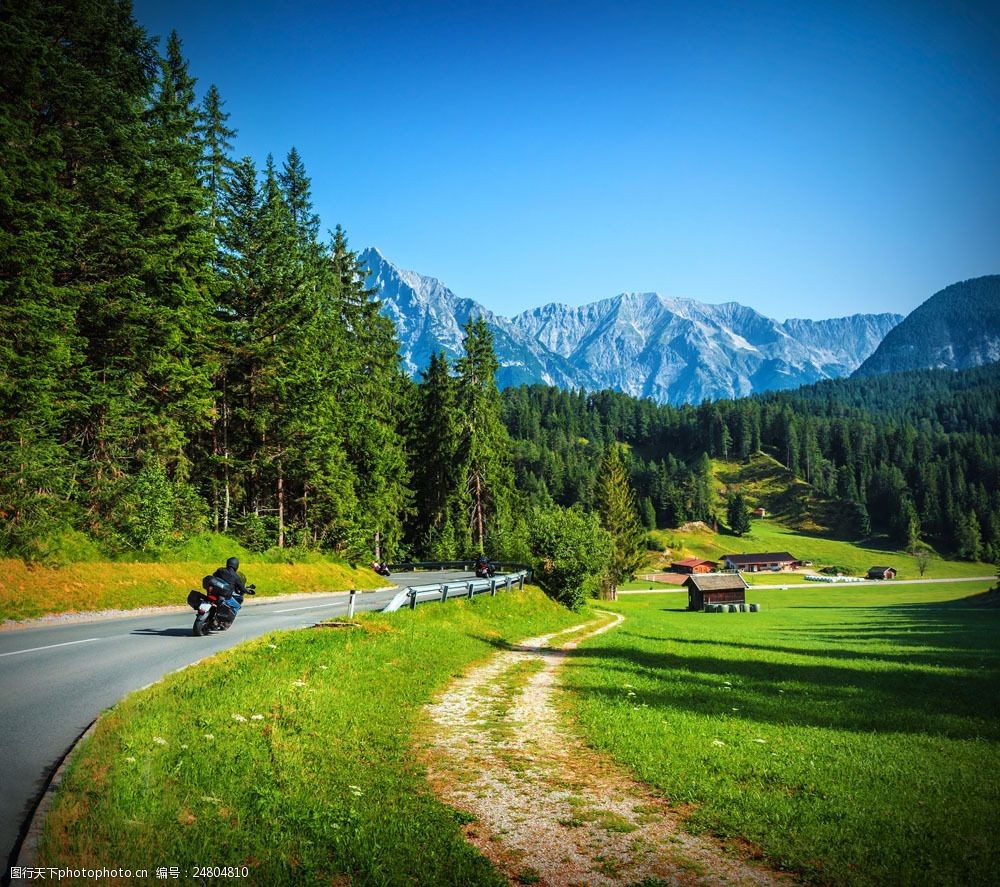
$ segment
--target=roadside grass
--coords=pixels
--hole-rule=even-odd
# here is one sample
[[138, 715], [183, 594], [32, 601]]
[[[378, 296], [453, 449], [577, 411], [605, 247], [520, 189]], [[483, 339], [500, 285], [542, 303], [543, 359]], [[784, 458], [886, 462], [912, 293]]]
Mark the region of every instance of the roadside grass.
[[[168, 563], [124, 563], [105, 561], [72, 563], [57, 568], [10, 559], [0, 559], [0, 621], [26, 619], [51, 614], [185, 604], [188, 590], [200, 587], [201, 578], [216, 569], [222, 561], [196, 561]], [[306, 563], [263, 563], [250, 560], [241, 567], [262, 597], [295, 592], [374, 589], [386, 583], [371, 570], [353, 568], [346, 564], [330, 560]]]
[[38, 865], [74, 868], [101, 864], [150, 869], [174, 865], [190, 873], [195, 865], [250, 867], [249, 883], [267, 885], [328, 883], [501, 885], [505, 882], [461, 834], [469, 818], [438, 802], [429, 792], [422, 768], [414, 762], [413, 738], [422, 719], [421, 707], [473, 661], [489, 658], [501, 646], [586, 621], [587, 614], [571, 613], [532, 589], [383, 615], [361, 614], [353, 626], [276, 633], [212, 657], [122, 701], [103, 716], [92, 736], [75, 754], [46, 822]]
[[709, 614], [682, 610], [687, 603], [660, 595], [636, 595], [600, 605], [627, 615], [621, 628], [584, 643], [570, 656], [564, 676], [569, 705], [590, 742], [628, 765], [639, 778], [661, 789], [674, 805], [691, 810], [688, 827], [713, 832], [819, 884], [997, 884], [1000, 851], [993, 832], [1000, 803], [1000, 608], [975, 606], [968, 599], [989, 584], [889, 585], [877, 589], [831, 587], [764, 592], [765, 610], [754, 614]]
[[[696, 557], [720, 561], [724, 555], [773, 551], [787, 551], [800, 560], [812, 562], [813, 566], [806, 571], [814, 574], [825, 566], [837, 565], [846, 568], [849, 575], [865, 576], [871, 566], [893, 566], [899, 579], [942, 579], [993, 575], [996, 569], [993, 565], [975, 562], [946, 560], [936, 555], [930, 556], [924, 576], [920, 576], [915, 557], [873, 540], [858, 544], [798, 531], [770, 518], [752, 520], [751, 532], [741, 537], [713, 532], [709, 529], [654, 531], [663, 539], [671, 537], [682, 542], [682, 551], [673, 550], [669, 559], [674, 560], [684, 557]], [[750, 584], [783, 584], [790, 581], [802, 581], [801, 574], [781, 572], [775, 573], [743, 574]]]

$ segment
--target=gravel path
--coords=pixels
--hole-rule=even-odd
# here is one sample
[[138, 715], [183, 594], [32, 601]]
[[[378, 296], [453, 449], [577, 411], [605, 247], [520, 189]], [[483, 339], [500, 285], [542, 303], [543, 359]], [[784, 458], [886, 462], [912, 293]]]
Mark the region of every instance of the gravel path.
[[558, 709], [558, 671], [568, 651], [584, 639], [616, 627], [624, 617], [608, 613], [601, 620], [551, 635], [526, 640], [455, 680], [438, 702], [426, 708], [430, 722], [421, 746], [432, 787], [441, 799], [474, 818], [465, 828], [466, 835], [512, 882], [548, 885], [610, 885], [647, 883], [696, 884], [788, 884], [787, 878], [729, 854], [707, 840], [684, 833], [681, 815], [648, 787], [627, 776], [621, 768], [571, 735]]

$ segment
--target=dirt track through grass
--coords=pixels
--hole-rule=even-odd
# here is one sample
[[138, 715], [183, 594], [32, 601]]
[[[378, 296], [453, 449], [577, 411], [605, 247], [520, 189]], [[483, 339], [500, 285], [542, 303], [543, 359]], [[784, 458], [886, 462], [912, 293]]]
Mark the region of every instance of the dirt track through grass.
[[465, 834], [512, 882], [548, 885], [601, 885], [647, 883], [718, 884], [769, 884], [783, 881], [782, 876], [726, 853], [709, 841], [683, 832], [681, 813], [570, 732], [557, 704], [558, 671], [568, 652], [582, 640], [618, 626], [624, 617], [604, 612], [602, 622], [576, 626], [556, 634], [533, 638], [500, 652], [453, 683], [438, 701], [427, 708], [430, 721], [422, 751], [432, 787], [443, 800], [470, 816]]

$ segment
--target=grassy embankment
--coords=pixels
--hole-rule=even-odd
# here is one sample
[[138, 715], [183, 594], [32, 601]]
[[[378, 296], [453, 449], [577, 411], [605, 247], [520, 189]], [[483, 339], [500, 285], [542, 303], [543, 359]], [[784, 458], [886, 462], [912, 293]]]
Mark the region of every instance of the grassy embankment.
[[274, 550], [263, 555], [250, 553], [226, 537], [206, 534], [158, 556], [154, 562], [109, 560], [91, 546], [79, 546], [70, 551], [61, 551], [50, 565], [0, 558], [0, 621], [29, 619], [50, 614], [133, 609], [146, 606], [185, 605], [188, 590], [199, 587], [203, 576], [214, 571], [230, 556], [240, 557], [242, 569], [261, 597], [298, 592], [361, 590], [379, 588], [387, 583], [370, 569], [353, 567], [343, 562], [312, 553], [293, 550]]
[[715, 831], [820, 884], [996, 884], [1000, 851], [991, 831], [1000, 800], [1000, 649], [996, 643], [1000, 611], [959, 600], [984, 589], [990, 583], [945, 583], [931, 586], [829, 587], [768, 592], [766, 610], [756, 614], [685, 613], [682, 602], [660, 596], [633, 596], [610, 605], [628, 617], [622, 628], [585, 643], [566, 672], [572, 707], [590, 741], [627, 764], [642, 779], [661, 789], [677, 805], [690, 805], [690, 828]]
[[265, 885], [331, 883], [500, 885], [504, 880], [462, 837], [463, 818], [431, 797], [411, 751], [424, 704], [472, 661], [489, 657], [498, 645], [578, 624], [587, 618], [553, 604], [535, 589], [385, 615], [361, 615], [356, 628], [328, 628], [274, 634], [211, 658], [123, 701], [103, 716], [94, 734], [77, 753], [46, 824], [40, 864], [73, 868], [101, 865], [151, 869], [172, 864], [190, 872], [195, 865], [249, 866], [250, 876], [241, 882]]
[[[110, 562], [72, 564], [57, 568], [26, 564], [16, 560], [0, 560], [0, 573], [5, 579], [0, 585], [0, 621], [27, 619], [51, 614], [185, 604], [188, 590], [200, 587], [201, 578], [219, 566], [219, 562], [147, 563], [126, 564]], [[330, 562], [275, 564], [248, 562], [241, 567], [262, 596], [299, 592], [378, 588], [386, 583], [372, 571], [352, 568], [342, 563]]]

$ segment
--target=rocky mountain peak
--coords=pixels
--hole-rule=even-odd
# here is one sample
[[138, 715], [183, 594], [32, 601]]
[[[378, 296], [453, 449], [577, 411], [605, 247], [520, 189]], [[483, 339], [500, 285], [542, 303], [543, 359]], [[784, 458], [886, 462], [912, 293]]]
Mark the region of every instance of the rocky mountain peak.
[[534, 382], [590, 390], [610, 388], [663, 402], [679, 403], [745, 395], [769, 389], [784, 388], [850, 374], [875, 350], [887, 332], [903, 318], [894, 314], [862, 315], [825, 321], [791, 320], [781, 323], [734, 301], [712, 304], [654, 293], [626, 293], [578, 307], [549, 303], [505, 319], [471, 300], [460, 298], [437, 279], [399, 268], [373, 247], [359, 256], [369, 270], [367, 285], [377, 290], [384, 312], [396, 322], [404, 365], [415, 376], [427, 365], [431, 353], [443, 350], [453, 359], [462, 353], [462, 328], [470, 316], [483, 316], [490, 326], [501, 367], [497, 380], [501, 387]]

